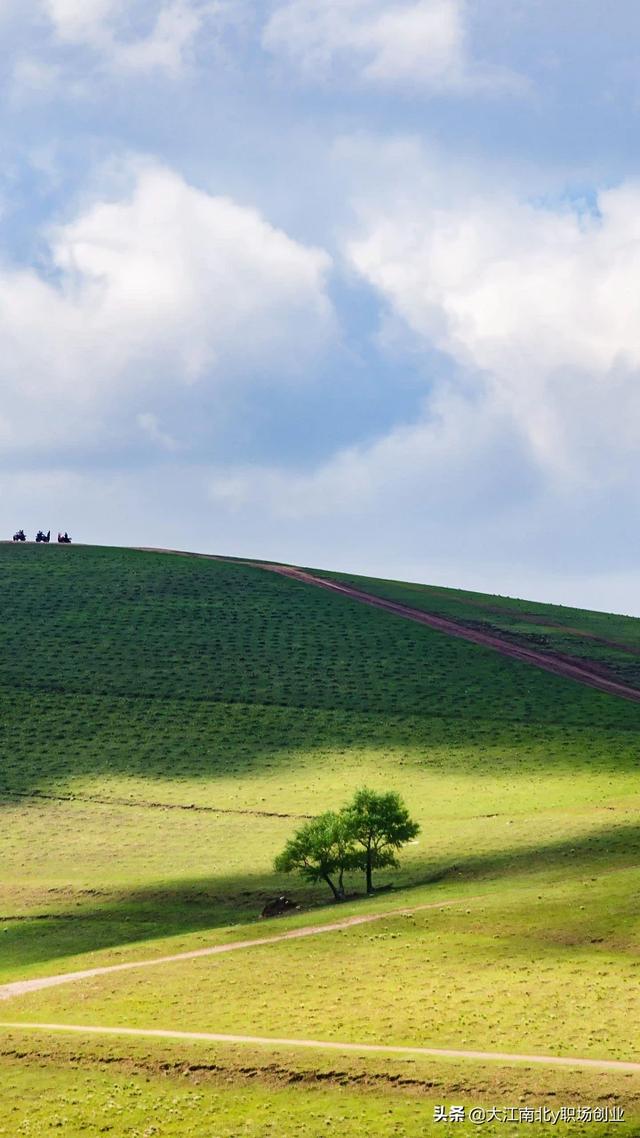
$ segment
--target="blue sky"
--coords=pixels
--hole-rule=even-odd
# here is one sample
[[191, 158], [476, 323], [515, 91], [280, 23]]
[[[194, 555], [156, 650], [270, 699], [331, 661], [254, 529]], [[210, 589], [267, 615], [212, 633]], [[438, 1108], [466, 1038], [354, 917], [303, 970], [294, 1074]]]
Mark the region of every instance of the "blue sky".
[[640, 494], [640, 173], [638, 166], [640, 8], [633, 2], [482, 0], [99, 0], [0, 0], [1, 122], [0, 229], [0, 509], [4, 531], [67, 528], [78, 540], [182, 547], [400, 577], [639, 614], [637, 523]]

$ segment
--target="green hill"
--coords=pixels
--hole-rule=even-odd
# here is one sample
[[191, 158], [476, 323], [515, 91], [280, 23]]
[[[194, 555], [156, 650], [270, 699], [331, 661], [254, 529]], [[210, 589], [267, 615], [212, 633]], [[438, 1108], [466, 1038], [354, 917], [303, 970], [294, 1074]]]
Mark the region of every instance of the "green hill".
[[332, 573], [333, 579], [354, 585], [375, 595], [460, 622], [469, 627], [500, 634], [503, 638], [525, 647], [544, 652], [552, 652], [599, 667], [603, 672], [632, 686], [640, 687], [640, 619], [611, 613], [587, 611], [566, 606], [537, 603], [531, 601], [424, 585]]
[[[359, 784], [399, 790], [422, 826], [421, 840], [404, 852], [395, 895], [349, 903], [339, 913], [483, 896], [482, 906], [421, 917], [410, 927], [391, 918], [374, 933], [313, 938], [313, 947], [276, 949], [266, 976], [238, 955], [218, 969], [191, 970], [92, 987], [79, 1008], [71, 986], [0, 1005], [3, 1019], [147, 1025], [164, 1012], [180, 1028], [345, 1039], [525, 1050], [630, 1058], [628, 977], [637, 957], [640, 830], [637, 734], [639, 707], [351, 600], [236, 562], [101, 548], [1, 545], [0, 550], [1, 855], [0, 910], [0, 978], [21, 978], [214, 943], [240, 922], [249, 938], [268, 926], [252, 924], [267, 898], [287, 888], [304, 910], [274, 929], [327, 919], [325, 892], [273, 874], [272, 859], [302, 818], [340, 805]], [[361, 588], [593, 661], [637, 683], [640, 620], [353, 577]], [[293, 999], [269, 1010], [268, 983], [273, 978]], [[433, 1014], [439, 992], [447, 990], [447, 1007]], [[343, 998], [332, 1000], [332, 977], [338, 975]], [[574, 1007], [562, 1010], [569, 989], [577, 993]]]

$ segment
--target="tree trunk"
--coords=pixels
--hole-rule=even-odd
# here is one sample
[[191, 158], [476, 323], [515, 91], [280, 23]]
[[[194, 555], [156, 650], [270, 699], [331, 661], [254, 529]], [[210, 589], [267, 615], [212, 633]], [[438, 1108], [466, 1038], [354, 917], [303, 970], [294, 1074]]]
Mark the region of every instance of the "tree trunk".
[[368, 895], [374, 892], [372, 881], [372, 850], [369, 845], [366, 852], [366, 891]]
[[324, 879], [331, 889], [333, 894], [336, 901], [340, 901], [341, 897], [333, 882], [327, 874], [323, 875]]

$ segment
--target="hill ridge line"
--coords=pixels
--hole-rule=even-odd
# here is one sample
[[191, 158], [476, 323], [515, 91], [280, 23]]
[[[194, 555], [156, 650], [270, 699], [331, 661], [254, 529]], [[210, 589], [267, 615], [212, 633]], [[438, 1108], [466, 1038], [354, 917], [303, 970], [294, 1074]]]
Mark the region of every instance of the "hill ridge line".
[[640, 690], [616, 680], [608, 678], [577, 661], [572, 663], [554, 653], [544, 653], [518, 645], [499, 636], [470, 627], [448, 618], [377, 596], [330, 578], [319, 578], [304, 570], [271, 563], [252, 563], [258, 567], [301, 582], [337, 592], [351, 599], [361, 602], [424, 625], [440, 632], [492, 649], [505, 656], [533, 665], [563, 678], [572, 679], [606, 693], [640, 703]]

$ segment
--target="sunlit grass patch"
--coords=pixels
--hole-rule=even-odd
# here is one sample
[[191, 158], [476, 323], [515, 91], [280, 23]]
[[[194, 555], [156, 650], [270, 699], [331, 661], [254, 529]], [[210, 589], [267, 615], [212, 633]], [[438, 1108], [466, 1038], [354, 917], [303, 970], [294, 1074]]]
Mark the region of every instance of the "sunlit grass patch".
[[[0, 1133], [44, 1136], [56, 1131], [72, 1134], [110, 1133], [134, 1138], [212, 1134], [228, 1138], [245, 1135], [319, 1138], [327, 1134], [358, 1138], [365, 1132], [386, 1138], [477, 1134], [479, 1128], [469, 1123], [434, 1123], [435, 1106], [452, 1102], [463, 1103], [467, 1112], [477, 1103], [557, 1108], [560, 1103], [625, 1109], [626, 1122], [615, 1126], [615, 1133], [628, 1138], [636, 1133], [639, 1093], [635, 1079], [610, 1075], [604, 1096], [601, 1077], [587, 1072], [543, 1070], [499, 1066], [487, 1069], [477, 1065], [408, 1058], [330, 1055], [317, 1051], [275, 1050], [207, 1044], [53, 1036], [49, 1033], [0, 1031]], [[612, 1127], [600, 1124], [558, 1124], [552, 1130], [563, 1138], [608, 1138]], [[513, 1137], [523, 1129], [499, 1123], [486, 1123], [483, 1133]], [[527, 1124], [526, 1132], [540, 1138], [549, 1134], [549, 1125]]]
[[[543, 873], [479, 896], [466, 895], [454, 907], [424, 910], [309, 938], [259, 946], [231, 954], [175, 962], [159, 969], [102, 976], [7, 1002], [7, 1015], [27, 1021], [120, 1025], [376, 1043], [626, 1059], [638, 1058], [630, 1026], [640, 1015], [636, 983], [640, 964], [639, 869], [598, 876], [575, 873], [564, 884], [550, 883]], [[424, 889], [413, 903], [424, 903], [429, 894]]]

